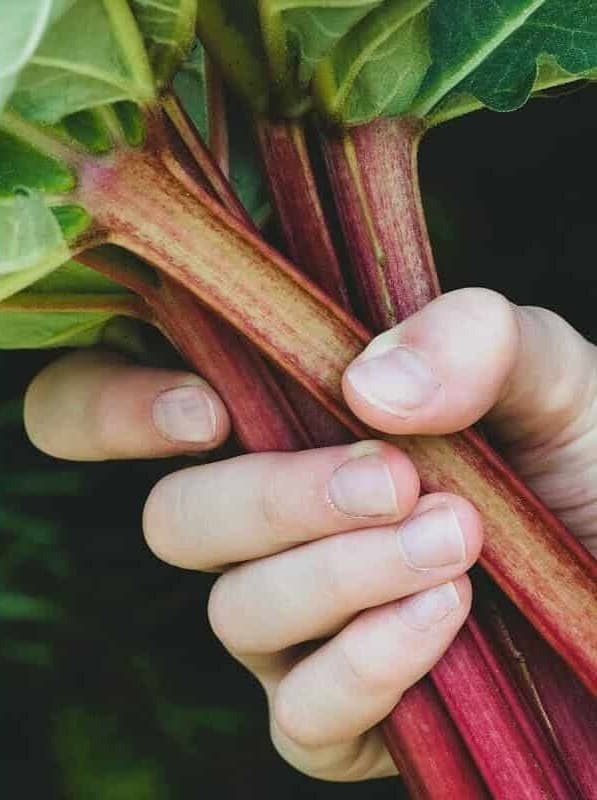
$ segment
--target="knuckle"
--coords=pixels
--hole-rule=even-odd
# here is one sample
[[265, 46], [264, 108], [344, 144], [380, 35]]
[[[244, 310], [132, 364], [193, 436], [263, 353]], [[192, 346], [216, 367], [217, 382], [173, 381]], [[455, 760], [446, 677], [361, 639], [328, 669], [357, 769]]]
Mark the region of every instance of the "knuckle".
[[231, 615], [229, 612], [230, 599], [229, 582], [229, 573], [219, 577], [212, 588], [209, 596], [207, 612], [209, 624], [215, 636], [229, 652], [233, 653], [235, 651], [234, 642], [235, 639], [233, 627], [231, 624]]
[[177, 557], [175, 543], [178, 524], [180, 501], [180, 489], [175, 491], [174, 501], [172, 497], [172, 489], [165, 491], [166, 482], [175, 482], [172, 475], [157, 483], [151, 491], [146, 501], [143, 513], [143, 531], [145, 540], [148, 547], [157, 558], [173, 566], [183, 566]]
[[397, 691], [400, 670], [396, 658], [395, 649], [389, 641], [384, 648], [386, 657], [371, 657], [368, 647], [364, 647], [361, 640], [359, 628], [366, 625], [376, 612], [363, 613], [350, 633], [343, 636], [338, 637], [339, 654], [343, 667], [343, 671], [351, 685], [351, 690], [367, 696]]
[[322, 556], [318, 563], [319, 578], [335, 609], [344, 610], [353, 606], [355, 596], [357, 592], [348, 570], [353, 561], [350, 555], [351, 538], [344, 535], [329, 537], [325, 542], [325, 546], [322, 550]]
[[448, 302], [458, 301], [460, 311], [466, 316], [481, 324], [493, 336], [510, 339], [514, 337], [518, 338], [518, 308], [503, 295], [493, 290], [484, 288], [470, 288], [457, 290], [450, 295], [445, 296]]
[[55, 428], [44, 423], [44, 416], [42, 412], [43, 405], [40, 401], [40, 376], [37, 376], [30, 385], [25, 396], [24, 407], [24, 422], [26, 433], [33, 446], [47, 455], [60, 457], [60, 450], [58, 440], [55, 435]]
[[113, 399], [114, 395], [113, 387], [106, 381], [89, 399], [89, 405], [87, 417], [89, 424], [87, 434], [91, 449], [98, 454], [98, 458], [109, 459], [116, 459], [127, 455], [126, 451], [122, 451], [120, 445], [122, 431], [119, 427], [120, 416], [119, 408], [115, 406]]
[[279, 731], [273, 741], [281, 755], [286, 757], [283, 752], [288, 744], [296, 748], [310, 748], [316, 746], [314, 732], [305, 725], [304, 719], [309, 717], [305, 712], [303, 702], [297, 703], [297, 697], [284, 680], [279, 685], [273, 697], [271, 705], [272, 729]]
[[276, 542], [285, 536], [289, 523], [286, 512], [287, 497], [288, 492], [284, 490], [280, 476], [284, 474], [284, 470], [277, 469], [275, 464], [272, 469], [264, 473], [259, 492], [259, 509], [267, 534]]

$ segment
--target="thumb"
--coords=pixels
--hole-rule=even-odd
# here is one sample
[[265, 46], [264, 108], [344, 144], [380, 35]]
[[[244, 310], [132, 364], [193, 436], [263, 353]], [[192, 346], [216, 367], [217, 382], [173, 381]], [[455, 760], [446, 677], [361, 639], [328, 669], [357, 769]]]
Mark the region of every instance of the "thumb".
[[350, 367], [344, 377], [344, 394], [353, 411], [370, 426], [394, 434], [442, 434], [462, 430], [488, 415], [492, 432], [510, 459], [546, 503], [580, 534], [594, 535], [597, 506], [597, 394], [597, 350], [561, 318], [543, 309], [515, 306], [496, 293], [481, 289], [468, 289], [446, 294], [394, 329], [378, 337]]

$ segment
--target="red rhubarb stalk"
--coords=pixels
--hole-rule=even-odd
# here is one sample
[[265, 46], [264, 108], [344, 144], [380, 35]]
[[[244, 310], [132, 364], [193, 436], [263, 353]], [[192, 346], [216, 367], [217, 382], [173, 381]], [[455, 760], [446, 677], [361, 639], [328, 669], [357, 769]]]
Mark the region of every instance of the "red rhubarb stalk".
[[[303, 277], [288, 262], [235, 219], [207, 191], [202, 199], [183, 191], [160, 157], [159, 139], [154, 129], [145, 149], [117, 154], [108, 158], [88, 158], [81, 167], [80, 182], [74, 195], [87, 207], [94, 209], [97, 229], [109, 241], [124, 246], [188, 288], [197, 297], [230, 322], [282, 368], [291, 374], [359, 438], [373, 435], [348, 411], [342, 400], [341, 379], [345, 369], [371, 339], [370, 334]], [[474, 447], [465, 437], [402, 437], [398, 444], [413, 458], [427, 490], [454, 491], [469, 499], [485, 517], [487, 538], [482, 560], [488, 571], [594, 692], [597, 687], [597, 635], [592, 617], [596, 601], [595, 561], [488, 448]]]
[[[280, 221], [288, 253], [297, 266], [309, 265], [311, 278], [332, 297], [348, 308], [348, 294], [327, 226], [306, 144], [304, 128], [301, 122], [275, 122], [261, 118], [257, 124], [260, 147], [274, 205]], [[388, 748], [412, 796], [438, 799], [449, 795], [468, 798], [485, 797], [482, 782], [463, 741], [429, 679], [425, 678], [407, 692], [382, 728]], [[319, 445], [334, 443], [334, 438], [325, 435], [325, 429], [314, 438]]]
[[287, 400], [282, 390], [260, 355], [229, 326], [200, 304], [192, 294], [178, 284], [166, 278], [153, 284], [140, 278], [125, 255], [106, 248], [98, 248], [81, 254], [79, 260], [130, 289], [144, 296], [144, 318], [150, 319], [164, 334], [192, 367], [205, 377], [223, 398], [228, 408], [236, 437], [244, 449], [255, 452], [275, 450], [280, 451], [295, 451], [311, 445], [311, 438]]
[[426, 678], [404, 694], [396, 710], [382, 725], [386, 744], [410, 792], [410, 796], [419, 800], [483, 800], [490, 796], [454, 723], [443, 705], [440, 697], [431, 681]]
[[256, 123], [257, 136], [273, 203], [290, 257], [326, 294], [344, 308], [350, 311], [350, 302], [341, 268], [325, 217], [310, 159], [304, 129], [302, 122], [285, 121], [273, 122], [265, 118], [259, 118]]
[[[337, 136], [328, 130], [322, 134], [328, 168], [358, 286], [362, 289], [367, 322], [377, 330], [391, 326], [435, 297], [439, 290], [418, 184], [417, 153], [422, 131], [419, 124], [408, 120], [380, 120]], [[478, 622], [472, 617], [432, 675], [441, 695], [489, 787], [497, 797], [512, 791], [516, 797], [566, 796], [575, 793], [551, 739], [538, 725], [531, 706], [526, 703], [499, 657], [499, 652]], [[475, 435], [464, 434], [472, 446], [486, 448]]]
[[474, 619], [470, 618], [451, 647], [432, 672], [432, 678], [457, 728], [461, 733], [492, 795], [496, 797], [515, 797], [524, 800], [537, 800], [541, 798], [574, 798], [578, 796], [551, 742], [534, 716], [532, 707], [528, 705], [512, 680], [504, 662], [497, 659], [494, 646]]
[[[343, 136], [344, 146], [329, 159], [332, 165], [348, 167], [343, 183], [335, 187], [341, 211], [350, 210], [347, 228], [349, 250], [356, 267], [356, 285], [368, 299], [368, 315], [377, 327], [386, 326], [401, 320], [404, 313], [416, 310], [439, 292], [424, 218], [417, 185], [411, 185], [416, 173], [414, 153], [419, 130], [399, 119], [356, 129]], [[510, 791], [525, 798], [544, 798], [546, 790], [553, 797], [572, 797], [572, 788], [551, 741], [544, 733], [506, 670], [494, 677], [486, 666], [498, 667], [498, 656], [476, 622], [471, 618], [470, 629], [457, 638], [448, 657], [432, 672], [439, 692], [469, 750], [495, 796], [503, 796]], [[300, 224], [309, 213], [308, 205], [300, 218], [293, 212], [291, 199], [297, 195], [294, 186], [309, 182], [310, 171], [303, 166], [307, 153], [296, 156], [292, 145], [299, 123], [288, 126], [276, 125], [276, 142], [289, 138], [289, 146], [268, 148], [262, 144], [271, 182], [276, 184], [276, 203], [290, 207], [281, 211], [287, 227], [294, 229], [294, 241], [302, 241]], [[385, 728], [396, 735], [402, 726], [403, 741], [416, 732], [407, 729], [409, 720], [400, 703]], [[431, 700], [422, 683], [412, 691], [422, 696], [407, 700], [407, 708]], [[437, 795], [437, 788], [429, 783], [430, 771], [423, 766], [416, 776], [419, 784]], [[375, 261], [381, 240], [391, 256]], [[305, 228], [310, 230], [322, 224], [322, 216], [314, 215]], [[410, 779], [414, 779], [417, 762], [410, 765]], [[358, 147], [346, 144], [354, 137], [360, 141]], [[285, 159], [283, 169], [277, 157], [282, 151]], [[440, 704], [434, 711], [437, 716], [446, 709]], [[311, 179], [312, 195], [317, 193], [315, 182]], [[463, 673], [475, 678], [463, 683]], [[474, 709], [480, 705], [484, 708], [482, 716]], [[360, 171], [369, 178], [361, 180]], [[428, 752], [430, 761], [436, 753]], [[441, 738], [440, 727], [435, 738]]]
[[[350, 302], [340, 265], [325, 217], [309, 155], [302, 122], [274, 121], [261, 117], [255, 121], [256, 135], [271, 196], [285, 244], [285, 251], [295, 265], [330, 297], [346, 310], [350, 311]], [[282, 376], [282, 383], [291, 402], [315, 441], [322, 447], [348, 443], [352, 438], [343, 426], [289, 376]]]
[[571, 779], [578, 788], [578, 796], [593, 800], [597, 800], [597, 763], [595, 756], [597, 749], [597, 702], [566, 665], [535, 632], [522, 616], [510, 605], [506, 605], [503, 599], [489, 617], [495, 639], [500, 642], [508, 662], [529, 704], [535, 707], [537, 717], [543, 725], [546, 735], [552, 738]]
[[379, 120], [336, 135], [333, 131], [323, 131], [321, 138], [329, 175], [347, 248], [355, 275], [364, 321], [372, 330], [379, 331], [390, 328], [422, 308], [439, 294], [440, 290], [421, 200], [417, 164], [418, 145], [423, 132], [420, 122], [399, 118]]

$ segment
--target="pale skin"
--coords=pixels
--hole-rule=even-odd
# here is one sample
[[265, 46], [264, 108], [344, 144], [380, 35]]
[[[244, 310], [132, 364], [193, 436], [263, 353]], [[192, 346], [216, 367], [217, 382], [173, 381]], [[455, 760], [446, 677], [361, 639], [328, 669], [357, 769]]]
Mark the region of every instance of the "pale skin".
[[[269, 703], [272, 739], [280, 754], [299, 770], [322, 779], [350, 782], [395, 774], [376, 726], [399, 701], [402, 694], [437, 662], [466, 619], [472, 598], [467, 571], [479, 556], [483, 535], [481, 518], [468, 502], [451, 494], [420, 497], [417, 471], [401, 451], [376, 441], [363, 444], [301, 453], [248, 455], [223, 462], [192, 467], [163, 479], [152, 491], [143, 514], [147, 544], [164, 561], [186, 569], [222, 572], [213, 587], [208, 612], [212, 628], [227, 650], [260, 680]], [[560, 318], [544, 309], [515, 306], [496, 293], [471, 288], [444, 296], [394, 330], [380, 336], [348, 370], [343, 381], [346, 400], [356, 414], [375, 429], [393, 434], [454, 432], [486, 418], [494, 438], [522, 476], [593, 553], [597, 554], [597, 349]], [[69, 354], [36, 377], [26, 397], [26, 426], [32, 440], [41, 450], [63, 459], [96, 460], [162, 457], [215, 449], [231, 430], [225, 406], [210, 387], [194, 375], [138, 367], [105, 352]]]

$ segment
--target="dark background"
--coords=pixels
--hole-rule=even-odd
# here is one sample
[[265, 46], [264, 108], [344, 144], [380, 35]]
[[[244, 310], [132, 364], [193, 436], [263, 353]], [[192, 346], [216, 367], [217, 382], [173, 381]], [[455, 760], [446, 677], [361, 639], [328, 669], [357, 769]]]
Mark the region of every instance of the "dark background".
[[[180, 572], [156, 562], [143, 545], [139, 521], [143, 501], [153, 482], [176, 464], [68, 465], [37, 455], [26, 442], [20, 421], [20, 400], [29, 379], [50, 357], [46, 354], [0, 354], [0, 703], [0, 789], [26, 799], [42, 796], [48, 800], [178, 800], [189, 797], [258, 798], [273, 796], [319, 800], [396, 798], [401, 794], [396, 780], [356, 786], [333, 786], [303, 778], [284, 765], [271, 750], [260, 689], [224, 653], [208, 630], [204, 612], [212, 578]], [[593, 88], [562, 97], [538, 100], [516, 115], [476, 114], [430, 133], [421, 151], [424, 194], [444, 287], [483, 285], [500, 290], [517, 302], [548, 306], [564, 315], [587, 335], [596, 338], [597, 281], [594, 260], [597, 117], [597, 91]]]

